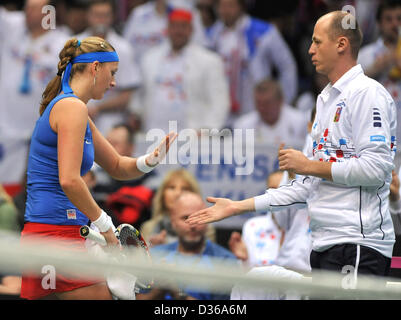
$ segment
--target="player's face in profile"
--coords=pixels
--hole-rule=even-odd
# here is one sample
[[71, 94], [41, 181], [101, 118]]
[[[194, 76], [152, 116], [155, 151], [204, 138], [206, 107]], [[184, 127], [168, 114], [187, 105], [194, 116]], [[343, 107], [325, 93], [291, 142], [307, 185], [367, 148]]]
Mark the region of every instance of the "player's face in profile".
[[173, 177], [166, 185], [163, 194], [163, 198], [164, 206], [165, 206], [167, 210], [169, 210], [174, 206], [175, 202], [182, 192], [187, 191], [191, 191], [191, 188], [188, 182], [183, 179], [178, 177]]
[[315, 26], [314, 31], [312, 38], [312, 43], [309, 50], [311, 57], [312, 62], [315, 67], [317, 72], [326, 75], [331, 71], [336, 62], [336, 56], [337, 52], [336, 39], [331, 39], [329, 36], [329, 23], [328, 19], [322, 19], [317, 22]]
[[99, 64], [99, 68], [96, 77], [96, 83], [94, 87], [93, 99], [102, 99], [106, 91], [116, 86], [115, 75], [118, 69], [119, 62], [108, 62], [106, 63]]

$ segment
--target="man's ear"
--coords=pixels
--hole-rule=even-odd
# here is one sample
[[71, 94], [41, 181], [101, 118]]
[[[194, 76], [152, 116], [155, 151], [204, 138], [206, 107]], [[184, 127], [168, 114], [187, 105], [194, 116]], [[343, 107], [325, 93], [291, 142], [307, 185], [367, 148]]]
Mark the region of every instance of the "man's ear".
[[338, 40], [337, 45], [337, 49], [339, 53], [344, 53], [345, 51], [349, 46], [349, 40], [345, 37], [339, 37]]

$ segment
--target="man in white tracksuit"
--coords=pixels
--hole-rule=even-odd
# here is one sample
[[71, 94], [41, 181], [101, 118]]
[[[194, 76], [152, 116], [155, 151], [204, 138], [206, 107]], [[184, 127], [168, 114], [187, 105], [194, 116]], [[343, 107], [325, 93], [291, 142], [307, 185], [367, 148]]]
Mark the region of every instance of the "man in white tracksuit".
[[317, 100], [317, 111], [311, 134], [313, 141], [312, 158], [307, 158], [299, 150], [279, 148], [279, 162], [280, 170], [290, 170], [305, 177], [279, 189], [269, 190], [263, 195], [241, 201], [232, 201], [228, 199], [209, 198], [215, 205], [190, 216], [188, 220], [189, 224], [206, 223], [215, 221], [244, 212], [273, 210], [294, 205], [307, 205], [310, 216], [310, 228], [312, 232], [313, 248], [311, 255], [311, 270], [323, 269], [341, 272], [346, 265], [353, 267], [355, 279], [359, 273], [383, 276], [388, 275], [395, 238], [393, 226], [388, 207], [389, 186], [392, 178], [393, 160], [396, 147], [395, 133], [396, 127], [396, 109], [392, 98], [382, 85], [364, 75], [362, 68], [356, 62], [362, 36], [355, 19], [355, 28], [343, 28], [343, 22], [354, 18], [345, 12], [335, 11], [321, 17], [316, 23], [309, 52], [317, 71], [327, 76], [330, 82], [323, 90]]

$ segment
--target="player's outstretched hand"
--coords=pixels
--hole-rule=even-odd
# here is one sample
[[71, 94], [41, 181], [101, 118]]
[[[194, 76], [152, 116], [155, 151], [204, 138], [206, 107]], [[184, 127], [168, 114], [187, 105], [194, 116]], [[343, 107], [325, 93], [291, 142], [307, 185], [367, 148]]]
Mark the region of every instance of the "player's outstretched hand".
[[209, 223], [221, 220], [239, 213], [234, 201], [224, 198], [220, 198], [208, 197], [207, 201], [215, 204], [210, 207], [196, 212], [192, 214], [187, 218], [186, 222], [192, 225], [202, 224]]
[[177, 138], [178, 134], [174, 132], [170, 132], [163, 140], [160, 144], [146, 159], [147, 166], [148, 165], [152, 167], [155, 166], [161, 162], [165, 157], [168, 152], [170, 147], [176, 138]]

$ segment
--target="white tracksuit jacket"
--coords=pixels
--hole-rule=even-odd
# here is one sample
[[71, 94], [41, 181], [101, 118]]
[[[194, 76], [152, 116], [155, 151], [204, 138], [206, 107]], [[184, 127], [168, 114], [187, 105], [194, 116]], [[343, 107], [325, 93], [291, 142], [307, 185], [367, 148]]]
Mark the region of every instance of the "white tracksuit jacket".
[[356, 65], [343, 75], [334, 85], [328, 84], [317, 98], [317, 111], [311, 134], [313, 141], [313, 160], [332, 161], [332, 181], [310, 176], [304, 177], [278, 189], [267, 190], [265, 194], [254, 198], [256, 211], [273, 210], [292, 205], [307, 205], [311, 219], [310, 228], [312, 232], [313, 250], [322, 252], [334, 245], [342, 243], [354, 243], [370, 247], [391, 258], [395, 238], [392, 220], [389, 211], [389, 187], [392, 178], [393, 160], [396, 149], [396, 109], [390, 94], [376, 81], [365, 76], [360, 65]]

